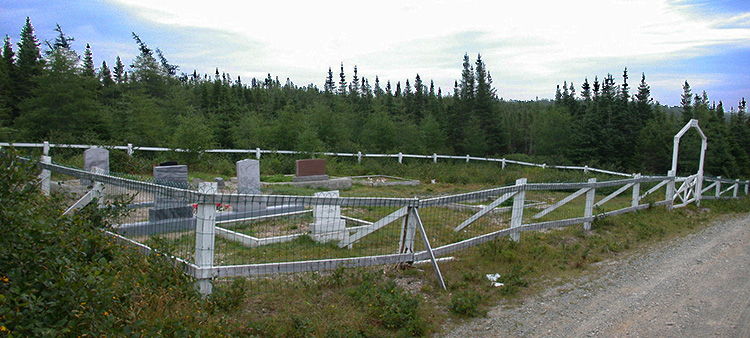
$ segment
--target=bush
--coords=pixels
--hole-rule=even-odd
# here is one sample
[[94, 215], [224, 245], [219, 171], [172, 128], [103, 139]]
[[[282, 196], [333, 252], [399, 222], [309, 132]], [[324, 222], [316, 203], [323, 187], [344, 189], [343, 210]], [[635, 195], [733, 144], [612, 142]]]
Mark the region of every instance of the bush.
[[452, 296], [451, 301], [449, 308], [451, 312], [461, 316], [474, 317], [478, 316], [480, 313], [479, 309], [479, 305], [481, 301], [481, 295], [474, 291], [463, 291]]

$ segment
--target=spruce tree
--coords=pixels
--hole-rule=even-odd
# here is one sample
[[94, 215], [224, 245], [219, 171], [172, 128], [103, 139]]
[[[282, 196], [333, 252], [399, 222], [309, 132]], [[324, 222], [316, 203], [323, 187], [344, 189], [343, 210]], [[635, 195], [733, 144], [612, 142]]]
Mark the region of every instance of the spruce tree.
[[343, 64], [341, 62], [339, 88], [338, 86], [339, 91], [339, 95], [344, 96], [348, 95], [347, 94], [347, 82], [346, 82]]
[[117, 56], [115, 66], [113, 70], [114, 70], [114, 80], [119, 84], [123, 83], [125, 79], [125, 67], [121, 60], [119, 56]]
[[690, 85], [686, 79], [683, 86], [683, 93], [681, 97], [681, 101], [682, 113], [683, 122], [686, 123], [693, 118], [692, 105], [692, 95]]
[[327, 94], [333, 94], [335, 91], [335, 83], [333, 79], [333, 75], [331, 67], [329, 67], [328, 73], [324, 86], [324, 92]]
[[87, 44], [84, 53], [82, 68], [82, 74], [87, 77], [94, 77], [95, 75], [94, 63], [93, 59], [93, 55], [89, 44]]
[[112, 74], [108, 66], [104, 60], [102, 64], [100, 71], [98, 75], [99, 79], [101, 82], [103, 86], [108, 88], [113, 86], [114, 85], [114, 81], [112, 78]]

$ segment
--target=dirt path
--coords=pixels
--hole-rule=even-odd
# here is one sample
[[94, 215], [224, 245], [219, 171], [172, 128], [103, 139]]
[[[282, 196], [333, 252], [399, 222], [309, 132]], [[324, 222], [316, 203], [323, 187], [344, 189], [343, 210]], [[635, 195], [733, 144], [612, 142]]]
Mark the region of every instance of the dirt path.
[[602, 262], [603, 268], [590, 276], [547, 291], [516, 306], [500, 305], [490, 310], [486, 318], [478, 318], [442, 336], [447, 337], [498, 337], [511, 336], [534, 337], [707, 337], [750, 337], [750, 213], [728, 218], [698, 233], [682, 237], [619, 261]]

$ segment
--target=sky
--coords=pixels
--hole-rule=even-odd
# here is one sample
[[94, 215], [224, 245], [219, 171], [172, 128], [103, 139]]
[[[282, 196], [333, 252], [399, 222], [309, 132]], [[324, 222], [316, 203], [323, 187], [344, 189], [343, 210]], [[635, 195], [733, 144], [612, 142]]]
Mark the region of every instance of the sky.
[[727, 111], [743, 97], [750, 99], [750, 0], [620, 0], [518, 1], [472, 0], [449, 1], [403, 0], [356, 1], [351, 0], [288, 1], [167, 0], [3, 0], [0, 4], [0, 34], [9, 35], [14, 45], [28, 16], [40, 41], [55, 39], [57, 23], [68, 36], [74, 37], [73, 47], [80, 53], [90, 43], [97, 66], [104, 60], [111, 68], [117, 55], [128, 65], [139, 52], [131, 36], [134, 31], [151, 49], [160, 48], [168, 60], [186, 73], [213, 74], [217, 68], [246, 83], [252, 78], [278, 77], [283, 84], [287, 78], [299, 86], [313, 85], [322, 88], [330, 66], [337, 82], [341, 64], [349, 81], [357, 65], [358, 76], [367, 78], [372, 86], [377, 75], [381, 82], [413, 81], [417, 74], [427, 83], [431, 80], [446, 93], [452, 93], [454, 81], [460, 79], [464, 54], [468, 54], [473, 63], [479, 53], [490, 72], [499, 97], [508, 100], [553, 99], [557, 85], [573, 82], [579, 92], [584, 79], [604, 78], [610, 73], [620, 85], [624, 68], [628, 70], [630, 86], [634, 92], [644, 73], [654, 99], [664, 105], [679, 105], [684, 82], [688, 81], [694, 94], [706, 91], [711, 101], [722, 101]]

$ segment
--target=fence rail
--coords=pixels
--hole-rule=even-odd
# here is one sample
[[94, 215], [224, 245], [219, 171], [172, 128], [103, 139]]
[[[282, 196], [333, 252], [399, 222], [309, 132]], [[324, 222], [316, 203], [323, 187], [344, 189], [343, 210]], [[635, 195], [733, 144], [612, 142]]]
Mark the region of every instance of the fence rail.
[[[564, 183], [529, 183], [520, 178], [514, 185], [466, 193], [423, 199], [411, 198], [340, 197], [337, 192], [317, 193], [313, 196], [242, 194], [231, 191], [218, 191], [215, 183], [204, 183], [196, 190], [118, 177], [94, 169], [90, 172], [52, 163], [46, 155], [38, 164], [42, 171], [42, 189], [63, 191], [65, 186], [77, 187], [84, 196], [76, 195], [76, 208], [98, 199], [99, 203], [125, 198], [129, 213], [117, 220], [112, 234], [125, 242], [134, 243], [142, 251], [167, 253], [183, 266], [186, 273], [196, 278], [202, 293], [211, 293], [210, 279], [215, 278], [325, 270], [337, 268], [405, 263], [430, 259], [442, 286], [442, 279], [436, 258], [508, 235], [517, 242], [522, 232], [582, 224], [588, 230], [595, 219], [660, 206], [676, 208], [701, 199], [737, 198], [742, 190], [747, 195], [750, 181], [704, 177], [705, 188], [701, 189], [696, 175], [681, 179], [672, 175], [662, 177], [637, 175], [626, 179]], [[60, 176], [94, 182], [89, 186], [81, 186]], [[50, 172], [57, 172], [57, 184], [51, 184]]]
[[[313, 154], [326, 156], [341, 157], [356, 157], [360, 163], [362, 158], [397, 158], [399, 163], [402, 163], [404, 158], [424, 159], [431, 160], [435, 163], [440, 159], [475, 161], [500, 162], [503, 170], [507, 164], [512, 164], [526, 166], [567, 170], [578, 170], [586, 172], [593, 172], [618, 176], [631, 177], [635, 174], [624, 173], [585, 166], [569, 166], [540, 164], [501, 158], [469, 156], [441, 155], [434, 153], [430, 155], [408, 154], [399, 153], [391, 154], [370, 154], [359, 152], [355, 153], [341, 152], [314, 152]], [[129, 155], [133, 155], [135, 151], [165, 152], [169, 151], [182, 152], [189, 152], [189, 149], [158, 147], [135, 146], [132, 144], [107, 146], [97, 145], [63, 144], [45, 142], [39, 143], [18, 143], [0, 142], [0, 147], [33, 148], [42, 148], [44, 155], [48, 155], [51, 148], [85, 149], [101, 147], [119, 150], [125, 150]], [[304, 154], [306, 152], [285, 150], [264, 150], [256, 147], [255, 149], [213, 149], [203, 150], [204, 153], [254, 154], [258, 160], [265, 154], [285, 154], [289, 155]]]

